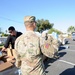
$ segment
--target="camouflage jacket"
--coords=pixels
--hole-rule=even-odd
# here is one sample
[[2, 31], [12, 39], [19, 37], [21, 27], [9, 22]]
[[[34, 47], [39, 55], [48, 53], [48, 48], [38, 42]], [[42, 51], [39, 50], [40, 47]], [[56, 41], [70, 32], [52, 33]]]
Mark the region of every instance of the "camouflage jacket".
[[22, 75], [45, 75], [45, 71], [43, 63], [42, 54], [41, 50], [41, 46], [42, 42], [40, 45], [41, 40], [40, 42], [40, 37], [36, 35], [36, 33], [32, 31], [25, 31], [27, 32], [23, 34], [19, 37], [17, 39], [15, 43], [16, 57], [15, 56], [16, 60], [16, 63], [15, 63], [17, 67], [20, 67], [22, 72]]

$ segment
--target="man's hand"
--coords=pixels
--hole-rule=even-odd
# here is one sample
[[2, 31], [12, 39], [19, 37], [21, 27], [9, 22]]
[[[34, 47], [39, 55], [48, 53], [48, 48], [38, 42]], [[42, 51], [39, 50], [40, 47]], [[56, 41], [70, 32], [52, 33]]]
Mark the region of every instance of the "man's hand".
[[6, 48], [4, 46], [1, 51], [6, 51]]

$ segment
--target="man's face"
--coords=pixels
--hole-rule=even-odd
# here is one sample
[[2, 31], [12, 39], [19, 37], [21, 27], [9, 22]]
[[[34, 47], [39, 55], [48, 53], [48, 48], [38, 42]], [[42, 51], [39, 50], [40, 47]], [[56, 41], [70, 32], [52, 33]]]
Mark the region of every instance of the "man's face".
[[15, 35], [15, 31], [9, 30], [10, 35]]

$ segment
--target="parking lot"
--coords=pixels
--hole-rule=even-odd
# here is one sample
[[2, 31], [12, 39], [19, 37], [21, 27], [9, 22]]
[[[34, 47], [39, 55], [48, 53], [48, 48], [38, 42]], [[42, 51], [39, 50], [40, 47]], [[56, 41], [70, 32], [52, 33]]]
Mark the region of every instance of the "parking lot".
[[[69, 43], [65, 45], [60, 47], [59, 53], [60, 57], [59, 59], [48, 59], [46, 63], [45, 61], [46, 74], [49, 75], [75, 75], [75, 41], [72, 41], [72, 39], [69, 39]], [[68, 47], [69, 47], [69, 48], [68, 49]]]
[[[59, 52], [60, 57], [57, 59], [49, 59], [46, 61], [45, 62], [45, 70], [46, 68], [45, 72], [46, 70], [46, 75], [75, 75], [75, 41], [71, 41], [73, 40], [71, 38], [68, 43], [68, 44], [61, 46], [60, 45]], [[4, 74], [13, 75], [19, 75], [16, 73], [17, 69], [12, 67], [10, 70], [7, 70], [3, 72], [0, 72], [0, 75], [6, 75]]]

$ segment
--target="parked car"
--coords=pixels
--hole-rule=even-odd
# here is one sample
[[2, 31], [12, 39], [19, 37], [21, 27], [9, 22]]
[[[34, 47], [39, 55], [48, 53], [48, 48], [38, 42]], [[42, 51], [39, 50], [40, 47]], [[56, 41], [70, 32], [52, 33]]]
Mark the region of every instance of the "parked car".
[[64, 45], [68, 43], [68, 38], [62, 34], [61, 36], [60, 34], [58, 39], [62, 45]]
[[75, 32], [72, 32], [72, 40], [75, 41]]

